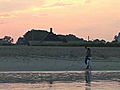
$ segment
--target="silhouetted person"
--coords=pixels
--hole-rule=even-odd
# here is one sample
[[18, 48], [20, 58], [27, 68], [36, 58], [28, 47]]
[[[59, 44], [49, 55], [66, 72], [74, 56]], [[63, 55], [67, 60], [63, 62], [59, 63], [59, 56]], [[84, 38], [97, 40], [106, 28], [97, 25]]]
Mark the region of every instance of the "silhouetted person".
[[91, 67], [90, 63], [91, 57], [91, 49], [85, 46], [86, 52], [85, 60], [86, 68], [86, 69], [90, 69]]
[[85, 61], [86, 67], [85, 76], [86, 84], [89, 85], [91, 84], [91, 49], [85, 46], [86, 52]]

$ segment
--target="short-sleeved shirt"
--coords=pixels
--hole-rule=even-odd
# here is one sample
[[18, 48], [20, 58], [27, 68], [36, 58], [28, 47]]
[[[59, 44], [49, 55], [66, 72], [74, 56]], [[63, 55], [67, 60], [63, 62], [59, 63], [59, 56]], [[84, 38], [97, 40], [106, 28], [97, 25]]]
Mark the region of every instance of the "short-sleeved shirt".
[[89, 47], [86, 52], [86, 57], [91, 57], [91, 51]]

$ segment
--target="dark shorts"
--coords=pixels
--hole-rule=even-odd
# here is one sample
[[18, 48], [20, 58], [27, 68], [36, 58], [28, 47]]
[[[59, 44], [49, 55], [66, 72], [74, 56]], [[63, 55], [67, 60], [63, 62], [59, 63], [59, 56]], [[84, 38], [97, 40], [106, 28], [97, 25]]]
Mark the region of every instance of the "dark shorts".
[[90, 60], [90, 57], [87, 57], [86, 55], [85, 59], [85, 63], [87, 66], [87, 61]]

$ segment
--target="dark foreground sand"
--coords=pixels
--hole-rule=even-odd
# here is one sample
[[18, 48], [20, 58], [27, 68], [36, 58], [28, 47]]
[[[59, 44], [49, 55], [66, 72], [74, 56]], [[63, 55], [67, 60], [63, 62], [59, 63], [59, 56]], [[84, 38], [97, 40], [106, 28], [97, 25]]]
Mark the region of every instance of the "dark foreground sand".
[[[0, 71], [75, 71], [84, 70], [85, 66], [84, 61], [85, 54], [85, 50], [84, 47], [51, 47], [33, 46], [0, 46]], [[120, 48], [118, 47], [92, 47], [92, 66], [93, 70], [120, 70]]]

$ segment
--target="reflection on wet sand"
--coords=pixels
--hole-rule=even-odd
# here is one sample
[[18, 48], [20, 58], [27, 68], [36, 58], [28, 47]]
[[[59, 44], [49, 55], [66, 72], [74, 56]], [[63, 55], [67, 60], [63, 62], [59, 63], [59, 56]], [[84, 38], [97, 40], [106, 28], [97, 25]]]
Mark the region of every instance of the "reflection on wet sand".
[[91, 87], [86, 87], [85, 90], [91, 90]]
[[85, 90], [91, 90], [91, 80], [92, 76], [91, 71], [86, 69], [85, 74], [85, 80], [86, 82], [85, 86]]
[[85, 83], [75, 82], [54, 82], [53, 84], [47, 83], [34, 83], [32, 84], [33, 83], [26, 84], [28, 83], [24, 84], [26, 83], [1, 83], [0, 86], [0, 90], [120, 90], [120, 87], [119, 82], [107, 81], [99, 81], [97, 82], [93, 82], [92, 81], [91, 86], [86, 86], [86, 85]]
[[87, 69], [86, 68], [85, 75], [85, 80], [87, 85], [89, 86], [91, 83], [92, 73], [91, 75], [91, 70]]
[[[86, 71], [78, 72], [58, 72], [60, 73], [55, 72], [51, 73], [52, 72], [45, 72], [41, 73], [37, 72], [31, 73], [32, 72], [24, 73], [15, 73], [0, 73], [0, 90], [120, 90], [120, 72], [114, 71], [115, 72], [107, 71], [92, 71], [92, 75], [91, 74], [91, 71], [87, 70]], [[91, 81], [91, 76], [92, 76], [92, 82]]]

